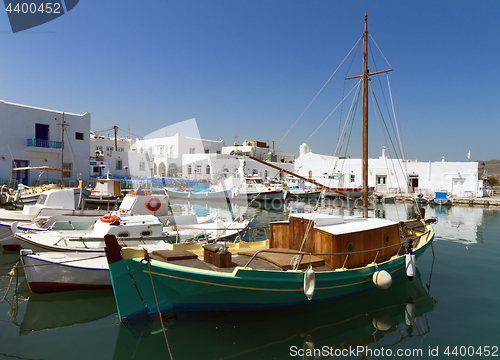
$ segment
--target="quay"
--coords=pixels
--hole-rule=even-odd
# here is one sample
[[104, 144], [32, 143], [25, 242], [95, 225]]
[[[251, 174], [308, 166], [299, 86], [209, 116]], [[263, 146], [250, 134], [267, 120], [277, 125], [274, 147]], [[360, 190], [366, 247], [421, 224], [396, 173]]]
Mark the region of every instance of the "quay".
[[[500, 206], [500, 192], [488, 197], [478, 197], [474, 198], [470, 197], [458, 197], [454, 196], [452, 199], [453, 201], [453, 205], [476, 206]], [[395, 201], [406, 202], [412, 202], [415, 195], [413, 194], [398, 194], [394, 196]]]

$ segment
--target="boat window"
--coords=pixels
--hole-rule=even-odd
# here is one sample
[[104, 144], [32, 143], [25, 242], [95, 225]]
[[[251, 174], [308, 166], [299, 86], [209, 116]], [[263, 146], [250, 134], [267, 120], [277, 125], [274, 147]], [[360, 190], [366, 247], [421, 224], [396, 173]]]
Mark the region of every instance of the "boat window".
[[149, 230], [147, 231], [143, 231], [141, 232], [141, 236], [151, 236], [152, 234], [153, 233]]
[[346, 248], [347, 252], [352, 252], [354, 250], [354, 246], [353, 242], [348, 242]]
[[263, 183], [263, 180], [261, 179], [255, 179], [254, 181], [256, 182], [254, 183], [261, 184]]
[[384, 239], [385, 244], [388, 244], [390, 239], [389, 234], [385, 234]]
[[45, 202], [47, 198], [47, 195], [45, 194], [41, 194], [37, 200], [36, 204], [39, 205], [43, 205]]
[[127, 232], [121, 232], [123, 233], [119, 233], [118, 236], [120, 238], [130, 237], [129, 236], [131, 235]]

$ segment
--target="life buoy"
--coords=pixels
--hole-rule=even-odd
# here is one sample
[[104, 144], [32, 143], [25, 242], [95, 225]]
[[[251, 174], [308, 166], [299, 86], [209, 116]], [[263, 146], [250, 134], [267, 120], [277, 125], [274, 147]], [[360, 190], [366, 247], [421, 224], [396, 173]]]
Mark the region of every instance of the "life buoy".
[[111, 223], [120, 220], [120, 217], [112, 215], [105, 215], [100, 218], [101, 221], [107, 223]]
[[155, 197], [152, 197], [148, 199], [146, 203], [146, 208], [147, 206], [148, 210], [153, 211], [153, 212], [159, 210], [161, 206], [161, 203], [159, 199]]

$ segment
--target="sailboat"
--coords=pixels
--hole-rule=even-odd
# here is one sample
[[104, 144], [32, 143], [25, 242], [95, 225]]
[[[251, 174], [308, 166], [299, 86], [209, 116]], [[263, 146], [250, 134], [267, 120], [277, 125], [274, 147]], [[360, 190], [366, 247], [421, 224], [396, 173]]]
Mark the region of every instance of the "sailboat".
[[382, 72], [369, 73], [367, 65], [368, 49], [367, 15], [365, 15], [363, 70], [363, 149], [363, 217], [352, 217], [312, 213], [290, 215], [289, 221], [270, 223], [270, 239], [260, 242], [252, 242], [252, 248], [233, 246], [229, 248], [222, 246], [215, 249], [201, 246], [180, 249], [175, 253], [164, 251], [149, 252], [136, 248], [121, 248], [113, 235], [105, 236], [106, 253], [119, 316], [124, 322], [143, 316], [156, 316], [162, 313], [199, 310], [269, 308], [304, 305], [347, 297], [378, 287], [383, 289], [390, 288], [393, 279], [407, 275], [411, 281], [415, 273], [415, 259], [422, 255], [432, 243], [435, 234], [431, 224], [433, 219], [425, 220], [422, 213], [416, 219], [399, 222], [368, 217], [368, 77]]

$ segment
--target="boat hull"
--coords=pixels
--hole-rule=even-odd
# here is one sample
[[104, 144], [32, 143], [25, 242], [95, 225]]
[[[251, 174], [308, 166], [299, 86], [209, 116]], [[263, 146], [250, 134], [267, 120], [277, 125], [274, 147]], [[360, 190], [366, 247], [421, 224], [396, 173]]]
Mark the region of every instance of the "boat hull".
[[[335, 188], [336, 192], [331, 191], [326, 191], [325, 196], [328, 197], [336, 197], [340, 196], [337, 192], [340, 192], [351, 197], [358, 198], [362, 196], [362, 188]], [[368, 190], [368, 196], [372, 195], [374, 193], [375, 189], [374, 187], [369, 187]]]
[[230, 191], [226, 190], [216, 191], [200, 191], [196, 192], [186, 191], [179, 191], [166, 189], [165, 191], [171, 199], [180, 199], [194, 201], [212, 201], [229, 202], [231, 198]]
[[108, 266], [104, 253], [98, 253], [91, 255], [55, 253], [46, 253], [41, 255], [35, 254], [30, 250], [21, 250], [21, 257], [30, 289], [35, 293], [48, 293], [75, 290], [81, 290], [112, 289], [109, 273]]
[[246, 201], [251, 202], [249, 201], [270, 202], [283, 201], [283, 190], [274, 190], [262, 192], [253, 192], [241, 190], [238, 192], [233, 193], [233, 201]]
[[[372, 266], [339, 271], [316, 272], [315, 277], [316, 284], [313, 298], [309, 302], [304, 292], [304, 271], [272, 271], [238, 267], [231, 273], [197, 270], [187, 267], [153, 261], [147, 267], [140, 263], [139, 257], [116, 261], [111, 260], [108, 254], [109, 267], [121, 320], [144, 315], [153, 315], [159, 312], [170, 312], [192, 310], [270, 308], [302, 305], [345, 297], [373, 289], [375, 286], [372, 280], [376, 267]], [[378, 264], [379, 268], [390, 273], [393, 279], [405, 275], [405, 256], [400, 256], [394, 259]], [[129, 284], [132, 276], [139, 295], [137, 298], [143, 299], [147, 307], [141, 307], [142, 302], [137, 302], [129, 292], [136, 290]], [[433, 239], [414, 252], [417, 257], [421, 255]]]

